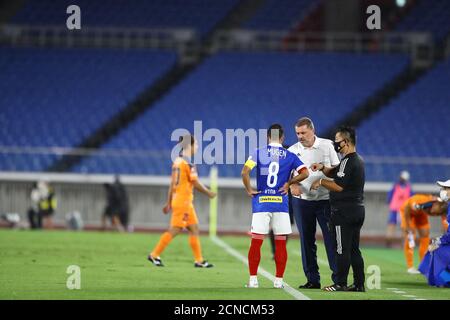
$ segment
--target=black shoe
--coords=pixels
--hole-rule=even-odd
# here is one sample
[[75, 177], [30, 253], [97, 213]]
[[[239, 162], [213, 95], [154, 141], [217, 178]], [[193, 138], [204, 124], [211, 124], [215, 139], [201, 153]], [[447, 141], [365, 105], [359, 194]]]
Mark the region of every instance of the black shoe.
[[307, 282], [306, 284], [302, 285], [299, 286], [300, 289], [320, 289], [321, 287], [320, 283], [315, 283]]
[[159, 267], [163, 267], [164, 265], [161, 260], [160, 258], [156, 258], [151, 256], [150, 254], [147, 258], [150, 262], [152, 262], [155, 266]]
[[202, 263], [196, 262], [195, 262], [194, 266], [197, 268], [209, 268], [213, 267], [213, 264], [211, 264], [205, 260], [206, 261], [200, 262]]
[[349, 286], [348, 286], [345, 291], [354, 292], [365, 292], [365, 288], [364, 285], [360, 286], [355, 286], [357, 285], [353, 284]]
[[332, 292], [341, 291], [346, 291], [347, 286], [343, 286], [336, 284], [332, 284], [334, 285], [328, 286], [323, 288], [324, 291]]

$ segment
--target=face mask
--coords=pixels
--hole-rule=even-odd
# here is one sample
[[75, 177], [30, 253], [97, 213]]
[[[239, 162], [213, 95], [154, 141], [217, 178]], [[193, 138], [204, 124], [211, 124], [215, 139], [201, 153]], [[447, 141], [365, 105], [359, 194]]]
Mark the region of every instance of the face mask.
[[448, 191], [443, 189], [439, 191], [441, 192], [440, 193], [439, 196], [442, 200], [446, 202], [450, 200], [449, 199]]
[[340, 152], [343, 147], [340, 146], [340, 144], [345, 140], [342, 140], [338, 142], [333, 142], [334, 148], [336, 152]]

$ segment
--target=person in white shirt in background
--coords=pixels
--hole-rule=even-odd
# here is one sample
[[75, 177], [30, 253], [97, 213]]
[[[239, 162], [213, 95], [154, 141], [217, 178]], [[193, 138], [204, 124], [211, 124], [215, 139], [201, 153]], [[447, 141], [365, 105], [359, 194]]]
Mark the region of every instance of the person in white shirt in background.
[[[292, 200], [292, 205], [295, 221], [300, 234], [301, 250], [303, 269], [307, 280], [306, 284], [299, 286], [299, 288], [306, 289], [319, 289], [321, 286], [319, 268], [317, 262], [316, 229], [317, 221], [321, 228], [328, 259], [329, 266], [332, 271], [332, 277], [333, 283], [335, 283], [336, 269], [336, 263], [334, 241], [328, 225], [329, 223], [331, 211], [329, 200], [329, 191], [321, 186], [318, 190], [311, 190], [312, 183], [318, 179], [327, 177], [320, 171], [314, 171], [309, 170], [309, 177], [297, 185], [291, 186]], [[328, 167], [332, 167], [337, 166], [340, 162], [331, 140], [320, 138], [315, 135], [315, 129], [312, 120], [306, 117], [302, 117], [295, 123], [295, 131], [298, 139], [297, 143], [291, 146], [288, 150], [297, 155], [300, 159], [308, 168], [314, 163], [321, 163]]]

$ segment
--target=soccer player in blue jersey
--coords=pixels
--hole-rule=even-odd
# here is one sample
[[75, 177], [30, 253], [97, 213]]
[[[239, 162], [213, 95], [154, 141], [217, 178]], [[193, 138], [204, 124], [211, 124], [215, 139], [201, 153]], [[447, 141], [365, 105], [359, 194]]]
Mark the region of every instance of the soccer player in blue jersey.
[[[288, 234], [292, 234], [288, 204], [288, 193], [290, 185], [298, 183], [307, 178], [309, 174], [307, 168], [296, 155], [283, 148], [284, 133], [281, 125], [273, 124], [268, 130], [268, 145], [255, 150], [245, 163], [241, 175], [247, 194], [252, 197], [252, 223], [251, 227], [252, 239], [248, 255], [250, 278], [247, 288], [258, 288], [257, 272], [261, 256], [260, 250], [265, 236], [268, 232], [271, 227], [275, 236], [275, 251], [276, 277], [274, 283], [274, 288], [283, 288], [283, 277], [287, 260], [286, 240]], [[253, 189], [250, 182], [250, 171], [256, 167], [257, 190]], [[291, 179], [291, 175], [294, 170], [299, 174]]]
[[[433, 286], [450, 288], [450, 225], [445, 234], [433, 240], [428, 248], [428, 252], [425, 256], [419, 267], [419, 271], [426, 276], [429, 285]], [[437, 183], [441, 188], [439, 197], [442, 202], [432, 203], [431, 212], [436, 205], [436, 210], [438, 213], [447, 214], [447, 222], [450, 223], [450, 179], [446, 181], [438, 181]]]

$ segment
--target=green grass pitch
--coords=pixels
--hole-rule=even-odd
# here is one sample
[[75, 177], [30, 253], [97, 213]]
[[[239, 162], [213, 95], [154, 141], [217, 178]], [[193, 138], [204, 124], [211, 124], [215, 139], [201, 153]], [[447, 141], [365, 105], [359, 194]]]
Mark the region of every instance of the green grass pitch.
[[[294, 298], [285, 291], [272, 288], [272, 283], [260, 275], [260, 289], [245, 289], [244, 285], [248, 279], [247, 268], [243, 263], [227, 253], [207, 237], [202, 237], [203, 255], [216, 266], [210, 269], [198, 269], [193, 267], [193, 260], [186, 234], [175, 238], [162, 256], [166, 267], [158, 268], [150, 264], [146, 259], [147, 252], [156, 244], [159, 234], [127, 234], [88, 232], [0, 230], [0, 299], [181, 299], [185, 300], [210, 299], [226, 300], [231, 299], [279, 299], [288, 300]], [[364, 293], [329, 293], [318, 290], [302, 290], [301, 292], [312, 299], [397, 299], [401, 300], [422, 299], [450, 299], [450, 290], [429, 287], [422, 275], [409, 275], [405, 273], [405, 265], [402, 251], [373, 248], [362, 248], [366, 266], [377, 265], [381, 268], [381, 289], [374, 289]], [[288, 244], [289, 259], [284, 280], [295, 289], [306, 281], [301, 268], [298, 239], [291, 239]], [[66, 272], [69, 265], [78, 265], [81, 270], [81, 290], [67, 290], [66, 281], [69, 276]], [[249, 244], [249, 237], [226, 237], [220, 238], [246, 257]], [[261, 266], [270, 272], [274, 272], [275, 267], [270, 254], [269, 241], [265, 241], [262, 250]], [[320, 264], [322, 276], [322, 285], [330, 284], [330, 272], [326, 266]], [[320, 259], [326, 260], [323, 246], [319, 244], [318, 252]]]

